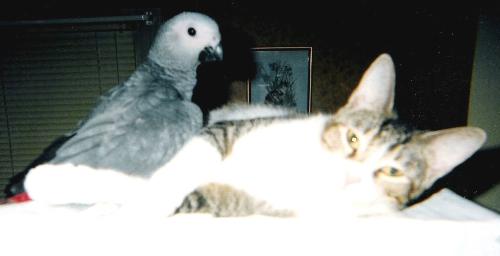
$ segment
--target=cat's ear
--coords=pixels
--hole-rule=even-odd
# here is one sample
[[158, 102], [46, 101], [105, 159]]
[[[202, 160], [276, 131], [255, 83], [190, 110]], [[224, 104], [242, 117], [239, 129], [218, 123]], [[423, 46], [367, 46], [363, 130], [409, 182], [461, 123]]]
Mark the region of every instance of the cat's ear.
[[473, 127], [460, 127], [428, 132], [421, 135], [423, 143], [423, 153], [428, 166], [428, 176], [426, 179], [425, 185], [428, 187], [433, 184], [436, 180], [445, 175], [472, 155], [483, 145], [486, 139], [486, 134], [482, 129]]
[[395, 79], [395, 71], [394, 64], [389, 54], [382, 54], [370, 65], [363, 75], [357, 87], [353, 92], [348, 100], [347, 107], [358, 110], [365, 109], [389, 114], [392, 113], [394, 101]]

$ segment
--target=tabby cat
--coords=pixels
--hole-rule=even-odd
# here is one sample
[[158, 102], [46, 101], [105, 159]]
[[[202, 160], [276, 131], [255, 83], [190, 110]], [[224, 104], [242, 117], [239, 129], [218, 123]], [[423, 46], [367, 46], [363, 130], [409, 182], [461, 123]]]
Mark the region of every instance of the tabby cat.
[[[191, 139], [171, 161], [157, 171], [149, 181], [140, 181], [112, 172], [95, 172], [89, 167], [63, 165], [59, 166], [47, 165], [39, 167], [29, 174], [25, 184], [30, 196], [35, 200], [57, 203], [92, 203], [105, 201], [123, 203], [122, 212], [129, 213], [165, 216], [175, 213], [205, 212], [218, 216], [244, 216], [254, 214], [277, 216], [367, 216], [397, 212], [428, 188], [439, 178], [446, 174], [480, 148], [487, 135], [479, 128], [463, 127], [434, 131], [411, 130], [399, 124], [393, 109], [395, 78], [394, 65], [390, 56], [384, 53], [376, 59], [367, 70], [346, 104], [334, 114], [319, 114], [307, 115], [280, 108], [260, 106], [231, 106], [212, 112], [210, 124], [200, 134]], [[108, 190], [104, 180], [94, 176], [105, 173], [109, 179], [123, 180], [121, 192]], [[62, 176], [71, 177], [73, 184], [64, 186], [66, 194], [54, 193], [54, 188], [64, 183]], [[77, 185], [84, 179], [75, 177], [71, 172], [81, 175], [95, 175], [87, 179], [93, 184]], [[131, 191], [140, 191], [137, 195], [131, 197]], [[86, 193], [89, 187], [93, 188], [93, 194]]]

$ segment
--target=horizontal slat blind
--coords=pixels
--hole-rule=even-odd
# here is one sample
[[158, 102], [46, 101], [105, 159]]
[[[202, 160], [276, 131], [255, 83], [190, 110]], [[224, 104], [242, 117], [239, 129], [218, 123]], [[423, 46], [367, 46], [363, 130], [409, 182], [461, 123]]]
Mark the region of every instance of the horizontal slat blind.
[[0, 132], [0, 188], [4, 197], [3, 191], [10, 177], [22, 170], [41, 154], [43, 150], [56, 138], [72, 130], [94, 105], [99, 96], [113, 86], [127, 79], [136, 67], [134, 45], [134, 30], [80, 30], [73, 29], [49, 30], [9, 31], [9, 36], [4, 36], [14, 41], [8, 43], [9, 47], [2, 47], [1, 51]]

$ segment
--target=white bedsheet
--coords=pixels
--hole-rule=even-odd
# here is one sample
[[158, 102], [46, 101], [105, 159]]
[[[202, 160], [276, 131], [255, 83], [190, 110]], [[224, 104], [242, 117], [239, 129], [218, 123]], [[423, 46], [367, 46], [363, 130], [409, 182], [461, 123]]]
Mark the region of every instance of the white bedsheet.
[[165, 255], [427, 255], [500, 255], [500, 216], [458, 196], [449, 190], [444, 189], [424, 202], [405, 211], [405, 217], [376, 217], [351, 220], [278, 218], [256, 216], [241, 218], [214, 218], [203, 215], [182, 215], [160, 219], [137, 220], [114, 218], [112, 213], [101, 217], [91, 217], [78, 207], [50, 207], [32, 202], [0, 206], [0, 255]]

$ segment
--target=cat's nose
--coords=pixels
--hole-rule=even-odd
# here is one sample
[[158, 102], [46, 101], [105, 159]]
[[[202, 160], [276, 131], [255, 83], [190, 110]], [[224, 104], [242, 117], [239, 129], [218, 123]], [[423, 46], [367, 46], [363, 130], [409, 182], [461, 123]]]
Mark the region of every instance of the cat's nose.
[[345, 184], [345, 186], [351, 185], [353, 184], [360, 183], [362, 179], [361, 178], [360, 176], [352, 173], [348, 173], [346, 177]]

